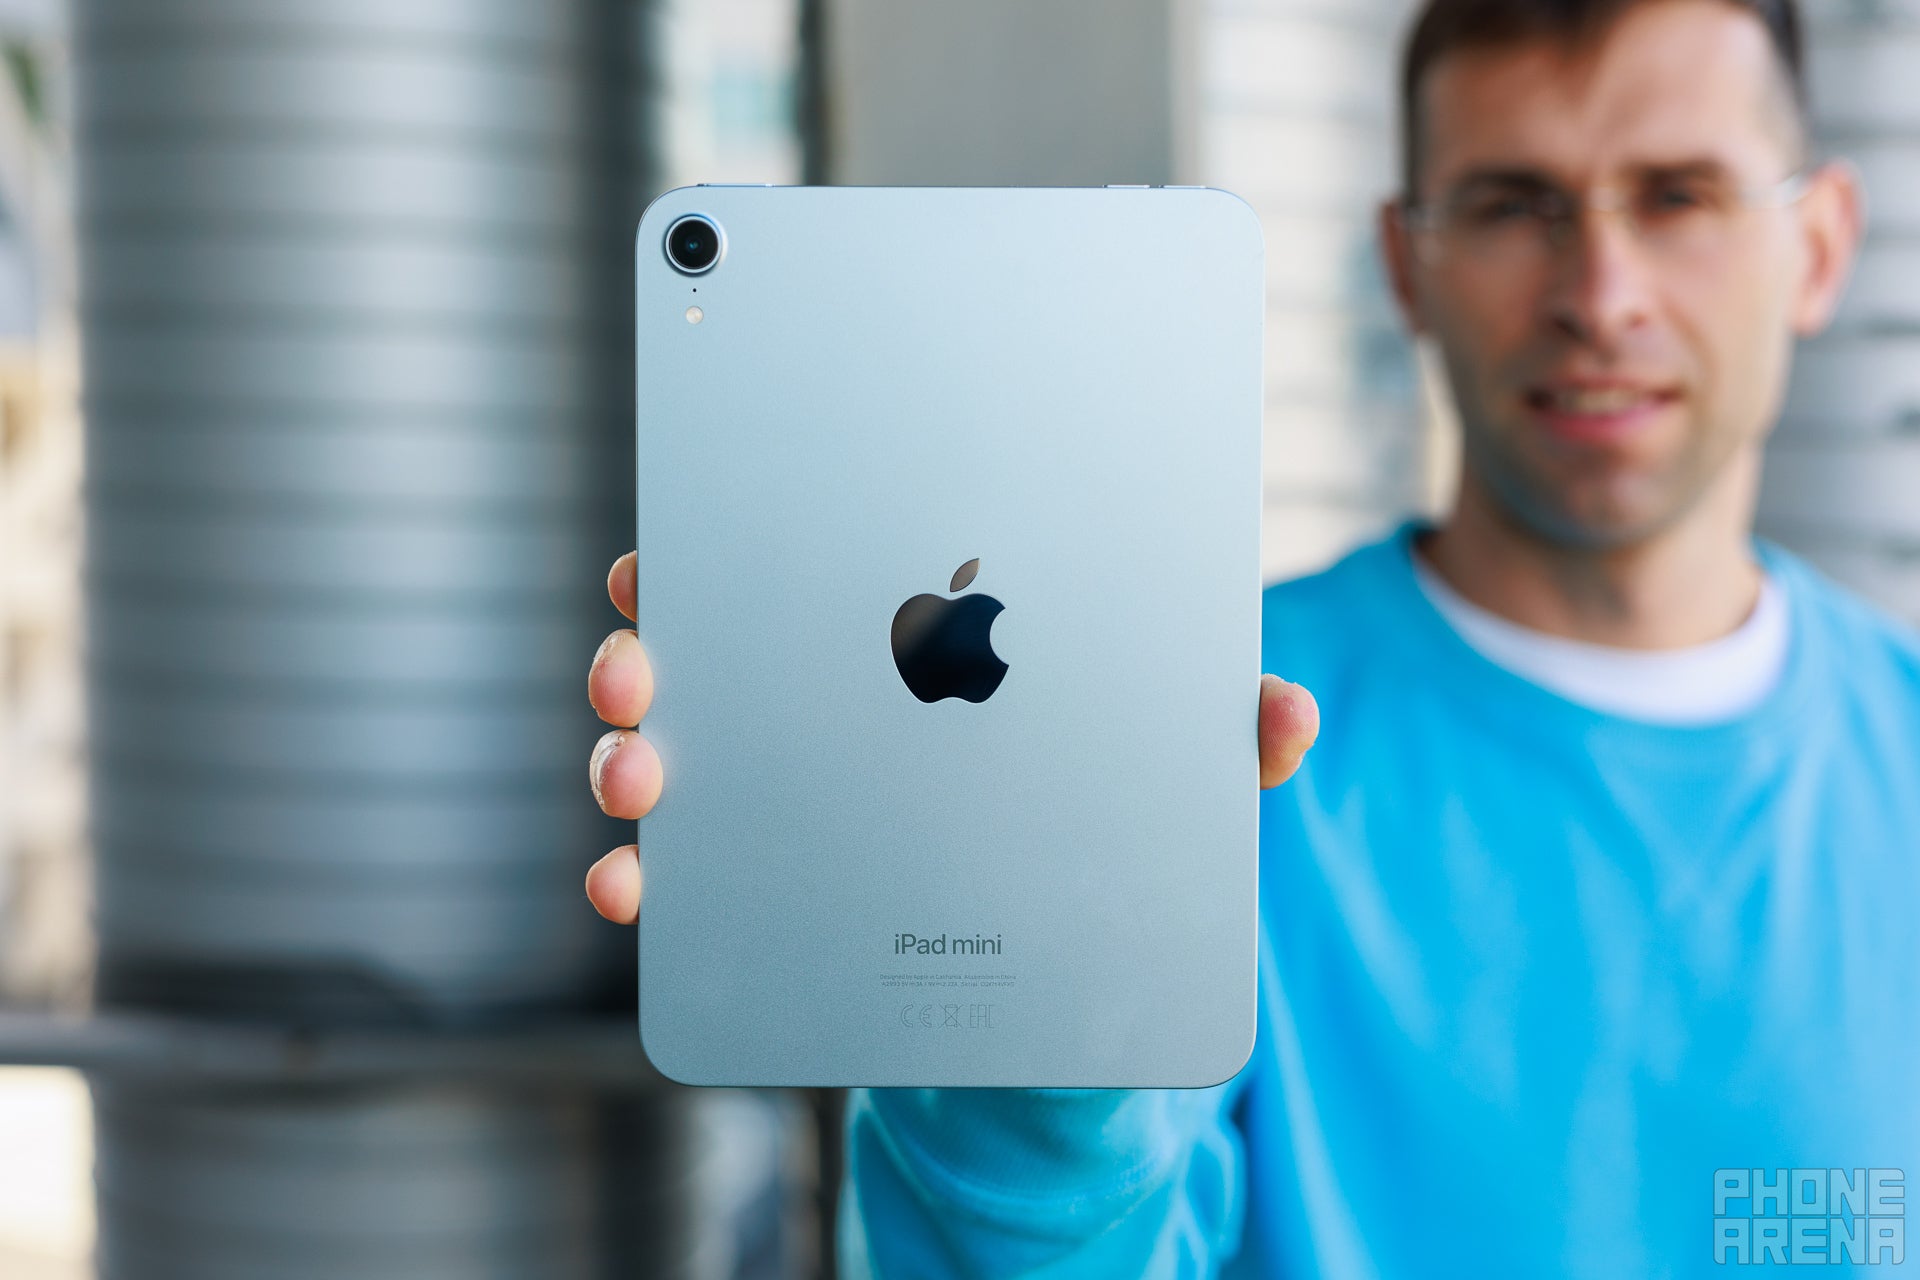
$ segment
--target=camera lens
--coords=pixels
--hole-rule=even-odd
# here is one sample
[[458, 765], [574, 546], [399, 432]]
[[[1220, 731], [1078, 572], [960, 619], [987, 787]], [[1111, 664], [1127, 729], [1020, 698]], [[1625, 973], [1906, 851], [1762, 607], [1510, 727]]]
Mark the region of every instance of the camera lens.
[[722, 247], [721, 232], [715, 224], [698, 215], [689, 215], [676, 220], [666, 234], [665, 249], [667, 258], [676, 269], [687, 274], [701, 274], [711, 269], [719, 259]]

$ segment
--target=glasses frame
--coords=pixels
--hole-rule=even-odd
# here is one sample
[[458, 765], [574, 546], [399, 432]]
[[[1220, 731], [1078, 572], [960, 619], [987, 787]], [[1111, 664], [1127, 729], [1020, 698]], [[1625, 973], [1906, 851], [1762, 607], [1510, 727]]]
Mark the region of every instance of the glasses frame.
[[[1535, 192], [1530, 203], [1540, 225], [1547, 227], [1546, 245], [1551, 252], [1564, 249], [1589, 212], [1620, 214], [1638, 243], [1644, 234], [1633, 218], [1629, 197], [1610, 187], [1599, 187], [1584, 193], [1554, 189]], [[1807, 161], [1774, 183], [1740, 189], [1734, 193], [1737, 211], [1790, 207], [1804, 198], [1825, 161]], [[1447, 227], [1446, 208], [1404, 197], [1398, 204], [1399, 214], [1409, 231], [1427, 235], [1438, 249]], [[1429, 265], [1437, 265], [1445, 255], [1423, 253], [1416, 244], [1416, 254]], [[1551, 203], [1552, 210], [1540, 208]]]

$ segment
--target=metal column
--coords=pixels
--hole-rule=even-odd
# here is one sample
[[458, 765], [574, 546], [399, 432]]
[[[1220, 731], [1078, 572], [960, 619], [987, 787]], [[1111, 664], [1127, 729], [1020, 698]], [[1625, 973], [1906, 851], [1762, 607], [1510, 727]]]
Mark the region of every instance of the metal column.
[[[114, 1009], [329, 1030], [386, 1027], [418, 1041], [481, 1025], [526, 1038], [602, 1009], [632, 1017], [632, 935], [594, 918], [579, 885], [584, 866], [631, 831], [598, 815], [585, 784], [584, 755], [601, 728], [584, 701], [584, 663], [618, 618], [603, 595], [604, 567], [631, 543], [631, 232], [646, 192], [646, 51], [640, 6], [615, 0], [286, 0], [81, 0], [75, 20], [86, 417], [88, 669], [102, 1004]], [[695, 1275], [693, 1108], [684, 1094], [570, 1077], [564, 1061], [530, 1082], [436, 1080], [418, 1044], [381, 1078], [328, 1084], [281, 1070], [248, 1080], [96, 1073], [102, 1274], [134, 1278]]]

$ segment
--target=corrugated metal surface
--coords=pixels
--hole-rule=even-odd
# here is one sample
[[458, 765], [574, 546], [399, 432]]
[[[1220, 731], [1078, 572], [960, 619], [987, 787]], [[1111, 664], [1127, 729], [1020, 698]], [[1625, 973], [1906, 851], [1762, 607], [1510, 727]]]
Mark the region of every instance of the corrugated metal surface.
[[644, 52], [634, 6], [608, 2], [526, 5], [506, 0], [256, 4], [243, 0], [81, 3], [76, 24], [87, 431], [89, 639], [103, 993], [111, 1000], [354, 1020], [452, 1021], [614, 1001], [631, 979], [627, 940], [582, 911], [579, 867], [622, 834], [595, 812], [582, 781], [582, 753], [598, 731], [581, 692], [583, 662], [615, 618], [600, 587], [601, 569], [630, 541], [627, 260], [642, 193]]
[[576, 1094], [501, 1093], [446, 1087], [400, 1090], [171, 1090], [94, 1083], [98, 1144], [95, 1168], [102, 1222], [98, 1258], [102, 1280], [388, 1280], [602, 1280], [616, 1276], [698, 1276], [695, 1207], [700, 1167], [688, 1161], [693, 1114], [677, 1102], [603, 1102]]
[[[632, 935], [594, 918], [579, 883], [590, 859], [632, 834], [596, 812], [584, 778], [585, 753], [601, 729], [584, 700], [585, 662], [618, 618], [603, 594], [604, 568], [631, 543], [631, 236], [646, 189], [642, 6], [623, 0], [282, 0], [83, 0], [76, 16], [81, 283], [85, 362], [88, 656], [101, 995], [107, 1003], [301, 1024], [525, 1027], [597, 1007], [632, 1009]], [[769, 1162], [714, 1179], [724, 1146], [693, 1129], [709, 1104], [676, 1091], [605, 1094], [583, 1085], [173, 1086], [96, 1076], [101, 1274], [118, 1279], [727, 1276], [700, 1185], [768, 1186]]]

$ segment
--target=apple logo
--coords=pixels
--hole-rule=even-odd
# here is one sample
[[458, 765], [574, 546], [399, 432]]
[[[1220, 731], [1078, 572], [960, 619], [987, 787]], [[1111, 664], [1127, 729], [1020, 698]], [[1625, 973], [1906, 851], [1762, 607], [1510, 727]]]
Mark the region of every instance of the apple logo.
[[[951, 598], [922, 593], [907, 600], [893, 616], [891, 643], [895, 663], [908, 689], [922, 702], [931, 703], [953, 696], [974, 703], [984, 702], [999, 686], [1009, 667], [993, 651], [989, 632], [1004, 607], [1000, 601], [981, 593]], [[949, 592], [957, 593], [974, 581], [980, 563], [977, 558], [961, 566], [952, 577]]]

